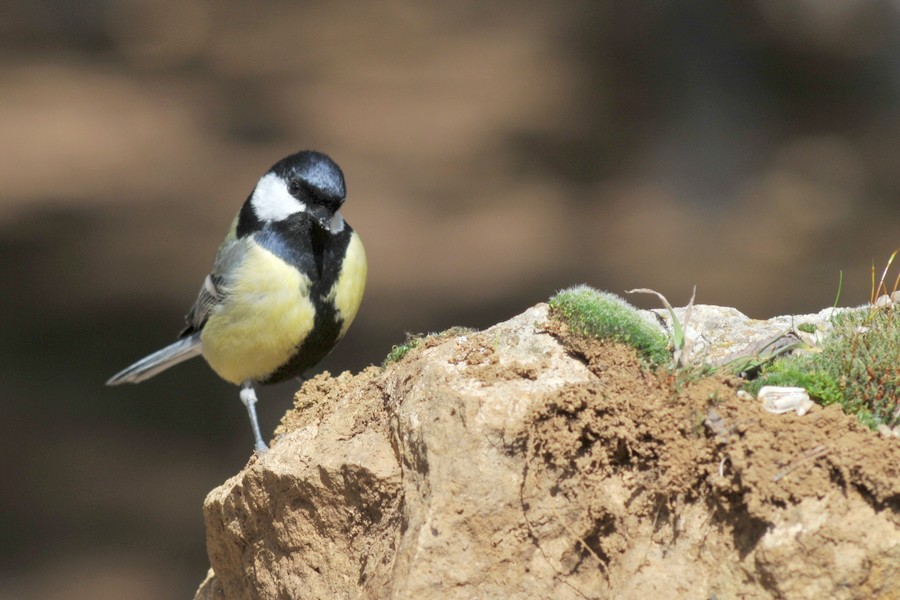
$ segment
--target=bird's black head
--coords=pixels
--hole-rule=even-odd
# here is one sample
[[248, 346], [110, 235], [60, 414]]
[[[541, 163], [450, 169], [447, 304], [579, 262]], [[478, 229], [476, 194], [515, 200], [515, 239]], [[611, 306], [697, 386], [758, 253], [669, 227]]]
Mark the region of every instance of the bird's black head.
[[294, 197], [307, 204], [320, 204], [330, 208], [332, 213], [338, 210], [344, 201], [346, 193], [344, 176], [339, 166], [327, 155], [313, 151], [302, 151], [284, 158], [269, 169], [286, 182], [289, 193]]
[[315, 151], [302, 151], [281, 159], [260, 179], [241, 212], [238, 225], [239, 236], [257, 229], [262, 223], [283, 221], [298, 213], [308, 213], [323, 228], [335, 232], [343, 229], [343, 220], [339, 212], [346, 195], [345, 181], [340, 167], [326, 155]]

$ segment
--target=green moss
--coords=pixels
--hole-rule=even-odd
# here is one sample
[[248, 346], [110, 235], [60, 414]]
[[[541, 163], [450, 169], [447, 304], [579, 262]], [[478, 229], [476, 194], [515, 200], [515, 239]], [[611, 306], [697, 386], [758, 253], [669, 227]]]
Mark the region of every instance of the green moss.
[[767, 385], [778, 386], [790, 386], [803, 387], [809, 392], [810, 396], [824, 405], [840, 402], [842, 397], [839, 386], [831, 372], [822, 368], [817, 364], [816, 355], [794, 355], [781, 359], [775, 360], [770, 366], [766, 367], [761, 376], [748, 385], [748, 391], [757, 394], [760, 388]]
[[863, 424], [873, 427], [883, 423], [893, 427], [900, 419], [900, 340], [900, 311], [895, 308], [869, 308], [842, 312], [835, 316], [832, 330], [816, 353], [797, 354], [776, 360], [763, 370], [760, 377], [749, 385], [750, 391], [755, 392], [764, 385], [784, 385], [804, 387], [814, 399], [824, 405], [839, 403], [848, 414], [856, 415]]
[[551, 314], [561, 319], [575, 333], [605, 340], [611, 340], [633, 346], [651, 365], [662, 365], [671, 359], [667, 339], [664, 334], [644, 319], [635, 308], [619, 297], [613, 294], [596, 290], [587, 286], [577, 286], [559, 292], [549, 300]]
[[461, 326], [455, 326], [438, 333], [422, 334], [407, 334], [407, 339], [404, 343], [392, 346], [391, 350], [382, 363], [382, 367], [386, 367], [391, 364], [401, 360], [412, 350], [420, 346], [423, 342], [436, 339], [440, 340], [451, 337], [456, 337], [466, 335], [470, 335], [477, 332], [475, 329]]
[[816, 328], [815, 324], [811, 323], [802, 323], [797, 326], [797, 330], [806, 333], [812, 334], [816, 332]]
[[406, 356], [407, 353], [420, 345], [425, 338], [425, 335], [416, 335], [408, 337], [407, 341], [401, 344], [394, 345], [389, 353], [383, 361], [382, 366], [385, 367], [391, 364], [399, 361]]

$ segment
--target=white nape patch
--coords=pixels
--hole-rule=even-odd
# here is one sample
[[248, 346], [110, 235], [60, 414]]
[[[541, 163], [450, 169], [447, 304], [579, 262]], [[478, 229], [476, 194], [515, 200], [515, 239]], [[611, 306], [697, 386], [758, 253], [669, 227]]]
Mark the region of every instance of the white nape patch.
[[280, 177], [272, 172], [262, 177], [257, 184], [251, 199], [251, 203], [258, 218], [265, 221], [280, 221], [295, 213], [306, 211], [306, 205], [291, 195], [288, 190], [286, 182]]
[[344, 219], [339, 211], [336, 211], [331, 219], [329, 223], [328, 229], [330, 233], [335, 234], [339, 233], [344, 230], [345, 224]]

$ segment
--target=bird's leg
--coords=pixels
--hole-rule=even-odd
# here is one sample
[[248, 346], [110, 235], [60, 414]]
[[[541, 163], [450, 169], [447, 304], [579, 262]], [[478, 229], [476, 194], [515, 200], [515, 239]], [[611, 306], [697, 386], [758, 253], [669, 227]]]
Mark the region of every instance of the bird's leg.
[[253, 384], [249, 382], [245, 382], [241, 387], [240, 396], [241, 400], [246, 407], [248, 412], [255, 440], [255, 451], [261, 454], [269, 450], [262, 438], [256, 412], [255, 406], [257, 399]]

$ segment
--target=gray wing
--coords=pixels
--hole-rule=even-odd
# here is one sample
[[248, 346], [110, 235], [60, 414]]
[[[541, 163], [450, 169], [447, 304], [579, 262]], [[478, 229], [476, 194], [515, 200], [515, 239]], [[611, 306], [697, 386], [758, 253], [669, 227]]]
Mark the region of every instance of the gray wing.
[[244, 239], [236, 239], [231, 232], [217, 251], [211, 273], [205, 278], [198, 295], [197, 299], [185, 318], [187, 326], [181, 334], [183, 336], [200, 331], [203, 327], [214, 309], [219, 305], [227, 301], [229, 286], [233, 273], [240, 268], [246, 253], [248, 241]]
[[223, 278], [213, 273], [206, 277], [200, 290], [197, 299], [186, 316], [185, 319], [187, 326], [181, 333], [182, 337], [201, 330], [205, 324], [213, 308], [221, 302], [223, 295], [221, 287]]

